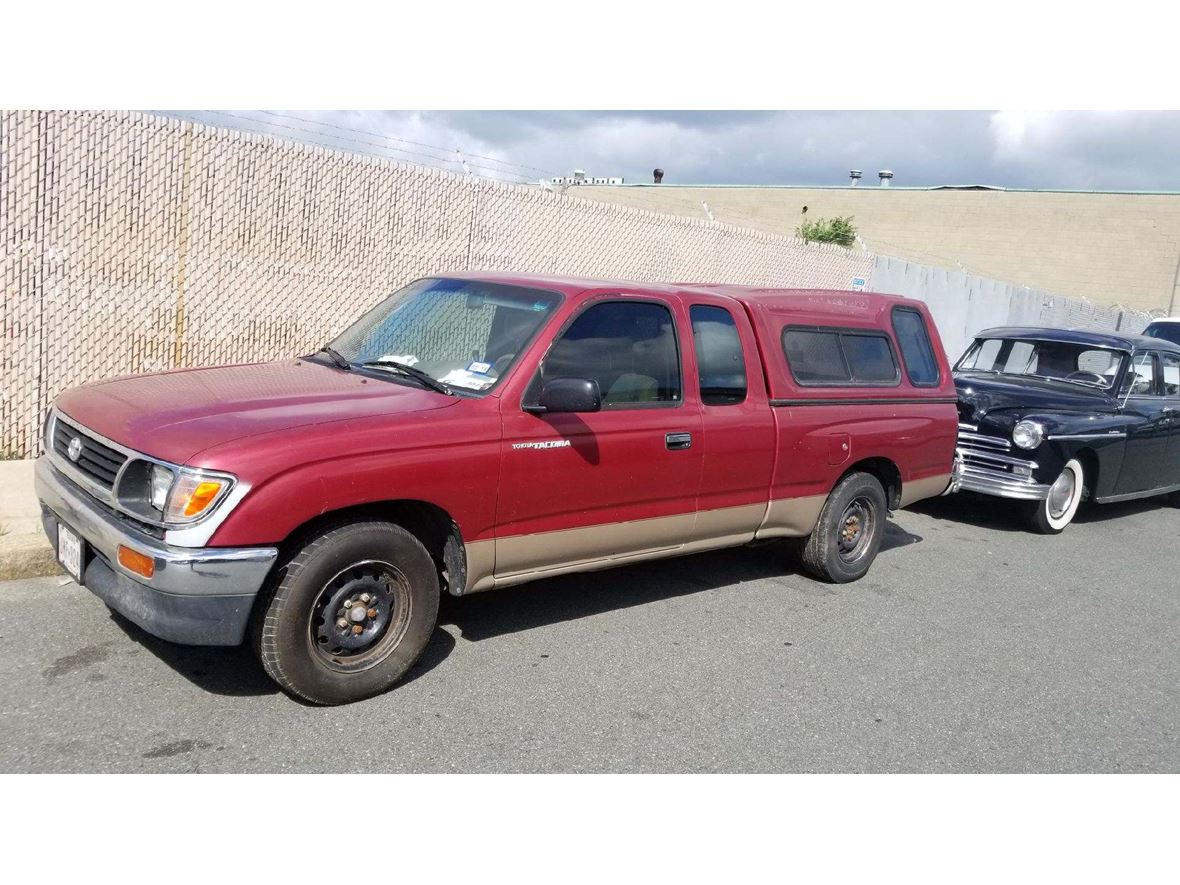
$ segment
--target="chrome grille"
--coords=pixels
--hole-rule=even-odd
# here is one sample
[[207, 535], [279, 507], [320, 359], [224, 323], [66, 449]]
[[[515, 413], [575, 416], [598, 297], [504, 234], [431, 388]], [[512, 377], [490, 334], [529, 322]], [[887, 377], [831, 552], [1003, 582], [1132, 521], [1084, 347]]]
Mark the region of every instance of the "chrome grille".
[[[54, 421], [53, 444], [54, 452], [61, 458], [72, 464], [78, 471], [94, 483], [108, 490], [112, 490], [119, 470], [127, 460], [127, 455], [101, 443], [80, 429], [63, 421], [60, 416]], [[76, 438], [81, 443], [81, 452], [76, 460], [69, 457], [69, 448], [71, 441]]]
[[1012, 455], [1013, 445], [1007, 438], [978, 433], [977, 426], [960, 423], [957, 450], [963, 461], [961, 489], [1017, 499], [1036, 500], [1044, 497], [1047, 487], [1037, 482], [1032, 473], [1039, 465], [1030, 459]]
[[1005, 438], [978, 433], [974, 425], [959, 424], [958, 449], [963, 458], [965, 466], [1008, 474], [1025, 481], [1031, 481], [1031, 469], [1037, 465], [1029, 459], [1011, 456], [1012, 443]]

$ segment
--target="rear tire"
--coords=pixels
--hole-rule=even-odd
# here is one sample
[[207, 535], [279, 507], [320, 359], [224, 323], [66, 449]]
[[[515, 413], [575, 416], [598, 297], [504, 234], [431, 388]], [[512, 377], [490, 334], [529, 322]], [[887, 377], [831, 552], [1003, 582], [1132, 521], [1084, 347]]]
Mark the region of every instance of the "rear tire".
[[1059, 534], [1070, 524], [1075, 516], [1084, 492], [1084, 471], [1080, 462], [1076, 459], [1071, 459], [1066, 464], [1052, 486], [1050, 492], [1044, 500], [1029, 502], [1026, 508], [1026, 518], [1031, 530], [1043, 534]]
[[858, 580], [867, 572], [879, 550], [884, 533], [888, 510], [884, 489], [876, 478], [867, 473], [855, 472], [844, 477], [828, 496], [815, 528], [804, 544], [801, 559], [807, 571], [819, 579], [834, 583], [844, 583]]
[[337, 705], [364, 699], [388, 690], [411, 668], [428, 644], [436, 623], [439, 603], [439, 583], [435, 563], [418, 539], [398, 525], [372, 521], [341, 525], [310, 540], [278, 570], [258, 616], [253, 637], [256, 652], [267, 674], [286, 692], [319, 705]]

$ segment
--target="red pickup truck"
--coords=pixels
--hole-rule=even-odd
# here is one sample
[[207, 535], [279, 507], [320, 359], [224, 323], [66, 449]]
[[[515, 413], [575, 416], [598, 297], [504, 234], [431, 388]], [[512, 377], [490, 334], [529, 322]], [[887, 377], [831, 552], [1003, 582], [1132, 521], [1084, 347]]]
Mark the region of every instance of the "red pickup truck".
[[387, 690], [414, 664], [435, 627], [440, 591], [460, 595], [554, 575], [777, 538], [795, 538], [807, 571], [827, 581], [848, 582], [864, 575], [880, 547], [888, 511], [953, 487], [957, 425], [955, 386], [940, 342], [923, 304], [887, 295], [844, 291], [774, 290], [718, 285], [661, 285], [475, 273], [418, 280], [384, 300], [318, 353], [297, 359], [127, 377], [83, 386], [61, 394], [47, 417], [36, 479], [46, 529], [66, 570], [114, 609], [158, 637], [186, 644], [231, 645], [250, 637], [266, 670], [286, 691], [320, 704], [345, 703]]

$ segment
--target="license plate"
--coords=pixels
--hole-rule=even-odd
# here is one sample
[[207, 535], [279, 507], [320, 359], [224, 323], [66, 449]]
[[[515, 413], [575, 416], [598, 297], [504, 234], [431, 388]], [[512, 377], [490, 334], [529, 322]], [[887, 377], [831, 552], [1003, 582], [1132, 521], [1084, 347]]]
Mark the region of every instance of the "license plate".
[[83, 542], [80, 537], [67, 527], [59, 522], [57, 552], [59, 561], [68, 573], [80, 584], [82, 576], [83, 548]]

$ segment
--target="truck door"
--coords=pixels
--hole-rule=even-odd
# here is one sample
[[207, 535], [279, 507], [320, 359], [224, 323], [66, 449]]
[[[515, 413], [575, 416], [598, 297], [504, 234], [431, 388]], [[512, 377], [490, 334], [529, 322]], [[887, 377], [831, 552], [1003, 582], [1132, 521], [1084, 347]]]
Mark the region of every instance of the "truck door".
[[703, 447], [702, 475], [695, 540], [703, 544], [729, 544], [752, 539], [765, 514], [776, 447], [774, 421], [768, 401], [753, 330], [741, 306], [727, 299], [695, 298], [689, 308], [699, 396], [701, 401]]
[[[686, 312], [681, 304], [645, 296], [601, 296], [584, 307], [557, 336], [519, 402], [504, 400], [501, 487], [497, 510], [496, 575], [498, 581], [595, 561], [621, 560], [679, 548], [692, 538], [702, 461], [700, 405], [693, 386], [684, 384]], [[536, 400], [544, 382], [565, 378], [594, 380], [602, 394], [601, 412], [531, 414], [523, 406]]]
[[1137, 419], [1129, 423], [1125, 452], [1115, 489], [1115, 494], [1124, 494], [1148, 490], [1168, 484], [1162, 481], [1160, 475], [1165, 466], [1171, 423], [1163, 393], [1157, 356], [1151, 353], [1138, 353], [1133, 356], [1132, 365], [1123, 387], [1124, 413]]

